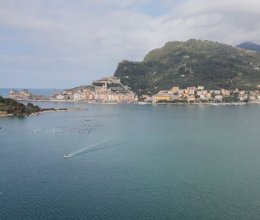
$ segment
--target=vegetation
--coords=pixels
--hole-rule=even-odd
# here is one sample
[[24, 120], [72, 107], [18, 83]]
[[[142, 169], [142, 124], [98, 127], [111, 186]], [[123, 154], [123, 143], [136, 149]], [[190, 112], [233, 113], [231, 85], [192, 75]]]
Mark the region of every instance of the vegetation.
[[[232, 95], [228, 97], [224, 97], [224, 100], [222, 100], [226, 103], [240, 102], [239, 98], [238, 93], [232, 93], [234, 94], [230, 94]], [[248, 102], [248, 100], [244, 100], [244, 102]]]
[[0, 96], [0, 112], [13, 115], [16, 116], [27, 116], [33, 113], [36, 113], [42, 111], [39, 106], [36, 106], [30, 103], [29, 103], [26, 105], [23, 104], [16, 101], [12, 99], [6, 98], [4, 98]]
[[114, 76], [119, 77], [122, 83], [130, 87], [139, 95], [147, 94], [152, 95], [161, 90], [167, 90], [174, 86], [178, 86], [182, 88], [190, 86], [196, 86], [203, 85], [207, 89], [218, 89], [222, 88], [229, 89], [256, 89], [260, 82], [260, 53], [255, 53], [240, 49], [232, 46], [210, 41], [192, 40], [184, 42], [167, 42], [164, 47], [154, 50], [147, 54], [142, 62], [121, 61], [118, 66], [115, 72]]

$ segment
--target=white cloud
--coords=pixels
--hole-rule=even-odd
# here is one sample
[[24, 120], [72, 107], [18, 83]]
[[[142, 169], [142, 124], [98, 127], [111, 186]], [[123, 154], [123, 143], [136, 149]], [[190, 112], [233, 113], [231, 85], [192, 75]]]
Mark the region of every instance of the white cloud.
[[[116, 67], [117, 63], [123, 59], [139, 60], [151, 49], [162, 46], [166, 41], [175, 40], [186, 40], [190, 38], [196, 38], [212, 40], [233, 44], [248, 40], [259, 42], [260, 31], [260, 2], [256, 0], [243, 1], [239, 0], [220, 0], [216, 1], [200, 0], [173, 1], [167, 0], [159, 1], [167, 9], [164, 14], [153, 15], [141, 10], [141, 4], [156, 11], [153, 0], [126, 0], [122, 1], [110, 0], [22, 0], [0, 0], [0, 42], [7, 45], [5, 49], [1, 51], [0, 60], [6, 70], [9, 64], [14, 75], [21, 70], [30, 72], [45, 69], [46, 78], [53, 75], [62, 77], [69, 82], [63, 86], [70, 86], [71, 73], [78, 84], [87, 83], [100, 76], [112, 74]], [[30, 83], [36, 85], [42, 82], [24, 82], [23, 87]], [[0, 77], [4, 69], [0, 70]], [[14, 48], [12, 41], [16, 42]]]
[[[206, 39], [211, 39], [211, 36], [215, 36], [213, 39], [231, 44], [235, 44], [246, 40], [259, 41], [259, 33], [258, 28], [260, 24], [260, 2], [257, 0], [240, 1], [234, 0], [220, 0], [216, 1], [198, 0], [189, 0], [184, 4], [180, 6], [178, 12], [174, 18], [180, 19], [185, 29], [187, 26], [186, 24], [188, 20], [193, 23], [187, 27], [194, 29], [195, 35], [200, 35]], [[199, 25], [205, 24], [205, 28]]]

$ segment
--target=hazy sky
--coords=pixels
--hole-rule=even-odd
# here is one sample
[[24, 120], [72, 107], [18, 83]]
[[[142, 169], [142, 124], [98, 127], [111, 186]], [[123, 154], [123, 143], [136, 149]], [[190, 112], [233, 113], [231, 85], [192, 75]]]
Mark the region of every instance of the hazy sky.
[[219, 0], [215, 1], [205, 0], [115, 0], [0, 0], [0, 87], [49, 88], [65, 88], [89, 83], [93, 80], [103, 76], [112, 75], [118, 63], [123, 59], [140, 61], [149, 50], [163, 46], [165, 42], [176, 40], [186, 40], [191, 38], [213, 40], [234, 45], [244, 41], [253, 41], [260, 44], [260, 0]]

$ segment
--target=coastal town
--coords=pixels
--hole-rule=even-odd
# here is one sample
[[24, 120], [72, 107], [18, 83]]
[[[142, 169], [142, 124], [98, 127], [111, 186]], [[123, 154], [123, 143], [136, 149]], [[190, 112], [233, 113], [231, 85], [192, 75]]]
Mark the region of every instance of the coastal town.
[[50, 97], [44, 96], [38, 96], [31, 94], [28, 90], [24, 90], [20, 91], [12, 90], [9, 93], [9, 98], [22, 101], [44, 101], [77, 102], [100, 103], [134, 103], [138, 101], [137, 97], [133, 91], [128, 87], [122, 84], [119, 78], [113, 77], [104, 77], [100, 79], [93, 81], [92, 85], [86, 86], [81, 86], [74, 88], [65, 90], [61, 92], [54, 94]]
[[243, 103], [254, 102], [260, 102], [260, 90], [259, 92], [260, 84], [257, 89], [253, 91], [241, 90], [237, 89], [231, 90], [224, 89], [214, 90], [208, 90], [203, 86], [189, 87], [182, 89], [178, 87], [174, 87], [170, 90], [160, 91], [152, 97], [144, 97], [144, 100], [150, 100], [154, 103], [162, 103], [166, 102], [179, 103], [226, 103], [239, 102]]
[[51, 97], [35, 95], [31, 94], [28, 90], [24, 90], [20, 91], [12, 90], [9, 93], [9, 98], [22, 101], [45, 101], [76, 102], [99, 103], [171, 103], [260, 103], [260, 84], [254, 91], [246, 90], [241, 90], [237, 89], [231, 90], [224, 89], [212, 90], [207, 89], [203, 86], [197, 86], [182, 88], [175, 86], [168, 90], [159, 91], [158, 93], [152, 96], [147, 95], [137, 96], [129, 87], [122, 84], [119, 78], [115, 77], [104, 77], [100, 79], [93, 81], [91, 86], [81, 86], [63, 91], [52, 95]]

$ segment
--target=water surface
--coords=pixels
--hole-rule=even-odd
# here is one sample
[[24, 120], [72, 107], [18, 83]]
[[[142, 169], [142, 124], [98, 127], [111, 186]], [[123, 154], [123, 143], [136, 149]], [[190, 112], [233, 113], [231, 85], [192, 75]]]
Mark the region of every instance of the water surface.
[[[69, 103], [37, 103], [45, 107], [81, 107], [82, 111], [45, 113], [38, 116], [26, 118], [0, 118], [0, 219], [26, 220], [31, 219], [235, 219], [260, 219], [260, 131], [259, 127], [260, 117], [260, 106], [255, 105], [237, 106], [163, 105], [97, 105]], [[69, 159], [64, 159], [64, 154], [73, 154]]]

